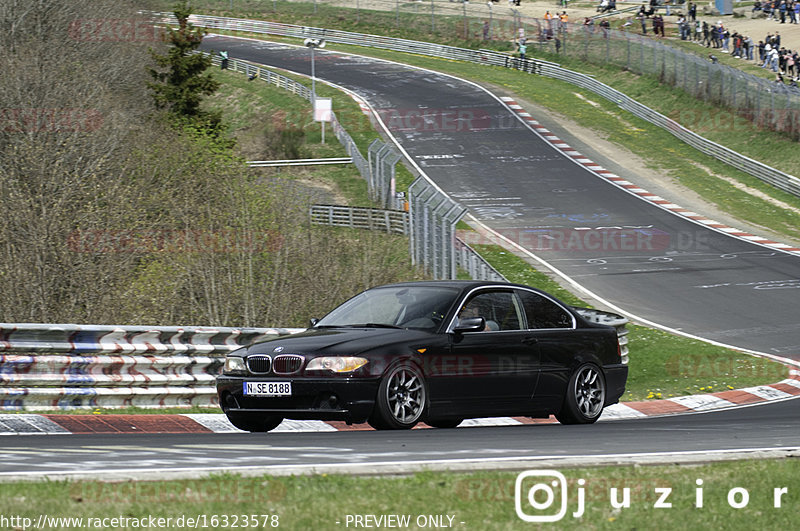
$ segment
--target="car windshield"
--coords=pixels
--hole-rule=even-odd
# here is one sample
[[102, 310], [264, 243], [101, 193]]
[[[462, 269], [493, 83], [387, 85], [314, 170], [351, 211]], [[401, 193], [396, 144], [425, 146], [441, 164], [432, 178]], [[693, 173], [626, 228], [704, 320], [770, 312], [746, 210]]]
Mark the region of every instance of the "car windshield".
[[366, 327], [413, 328], [433, 331], [442, 321], [445, 315], [461, 291], [456, 288], [437, 286], [388, 286], [365, 291], [336, 308], [317, 323], [315, 327]]

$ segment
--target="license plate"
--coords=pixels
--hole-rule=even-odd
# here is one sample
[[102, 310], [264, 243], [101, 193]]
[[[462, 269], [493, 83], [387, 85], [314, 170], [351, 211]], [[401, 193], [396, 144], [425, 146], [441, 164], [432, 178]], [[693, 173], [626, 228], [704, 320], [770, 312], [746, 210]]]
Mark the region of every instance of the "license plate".
[[291, 382], [243, 382], [243, 389], [244, 395], [255, 396], [292, 396]]

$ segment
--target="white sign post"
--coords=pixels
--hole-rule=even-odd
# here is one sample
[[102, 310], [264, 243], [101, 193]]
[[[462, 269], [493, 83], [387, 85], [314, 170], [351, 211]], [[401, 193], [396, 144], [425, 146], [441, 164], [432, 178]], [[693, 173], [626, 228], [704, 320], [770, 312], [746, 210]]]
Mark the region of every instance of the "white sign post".
[[322, 144], [325, 144], [325, 122], [332, 122], [332, 98], [316, 98], [314, 101], [314, 108], [313, 112], [315, 121], [322, 122]]

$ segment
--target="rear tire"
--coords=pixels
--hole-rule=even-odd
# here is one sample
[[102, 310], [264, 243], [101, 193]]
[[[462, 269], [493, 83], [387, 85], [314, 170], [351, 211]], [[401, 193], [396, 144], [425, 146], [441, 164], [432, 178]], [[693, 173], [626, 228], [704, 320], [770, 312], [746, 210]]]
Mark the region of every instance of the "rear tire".
[[595, 364], [585, 363], [573, 372], [568, 383], [564, 400], [561, 410], [555, 415], [560, 424], [590, 424], [596, 422], [601, 415], [605, 405], [606, 387], [604, 376], [601, 371]]
[[383, 378], [379, 386], [378, 393], [374, 409], [368, 421], [369, 425], [378, 430], [396, 429], [411, 429], [420, 421], [425, 410], [427, 395], [426, 385], [420, 370], [414, 364], [407, 363], [393, 366]]
[[426, 420], [425, 423], [430, 426], [435, 428], [444, 429], [452, 429], [457, 427], [464, 419], [439, 419], [437, 420]]

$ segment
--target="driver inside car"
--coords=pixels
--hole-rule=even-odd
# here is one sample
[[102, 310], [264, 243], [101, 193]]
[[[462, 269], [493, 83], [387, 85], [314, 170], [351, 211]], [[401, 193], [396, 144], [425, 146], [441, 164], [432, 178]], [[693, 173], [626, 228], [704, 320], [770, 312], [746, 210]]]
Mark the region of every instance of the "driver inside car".
[[485, 318], [477, 301], [473, 300], [466, 304], [461, 310], [458, 315], [459, 320], [482, 317], [485, 319], [485, 324], [484, 331], [498, 331], [499, 329], [497, 322]]

